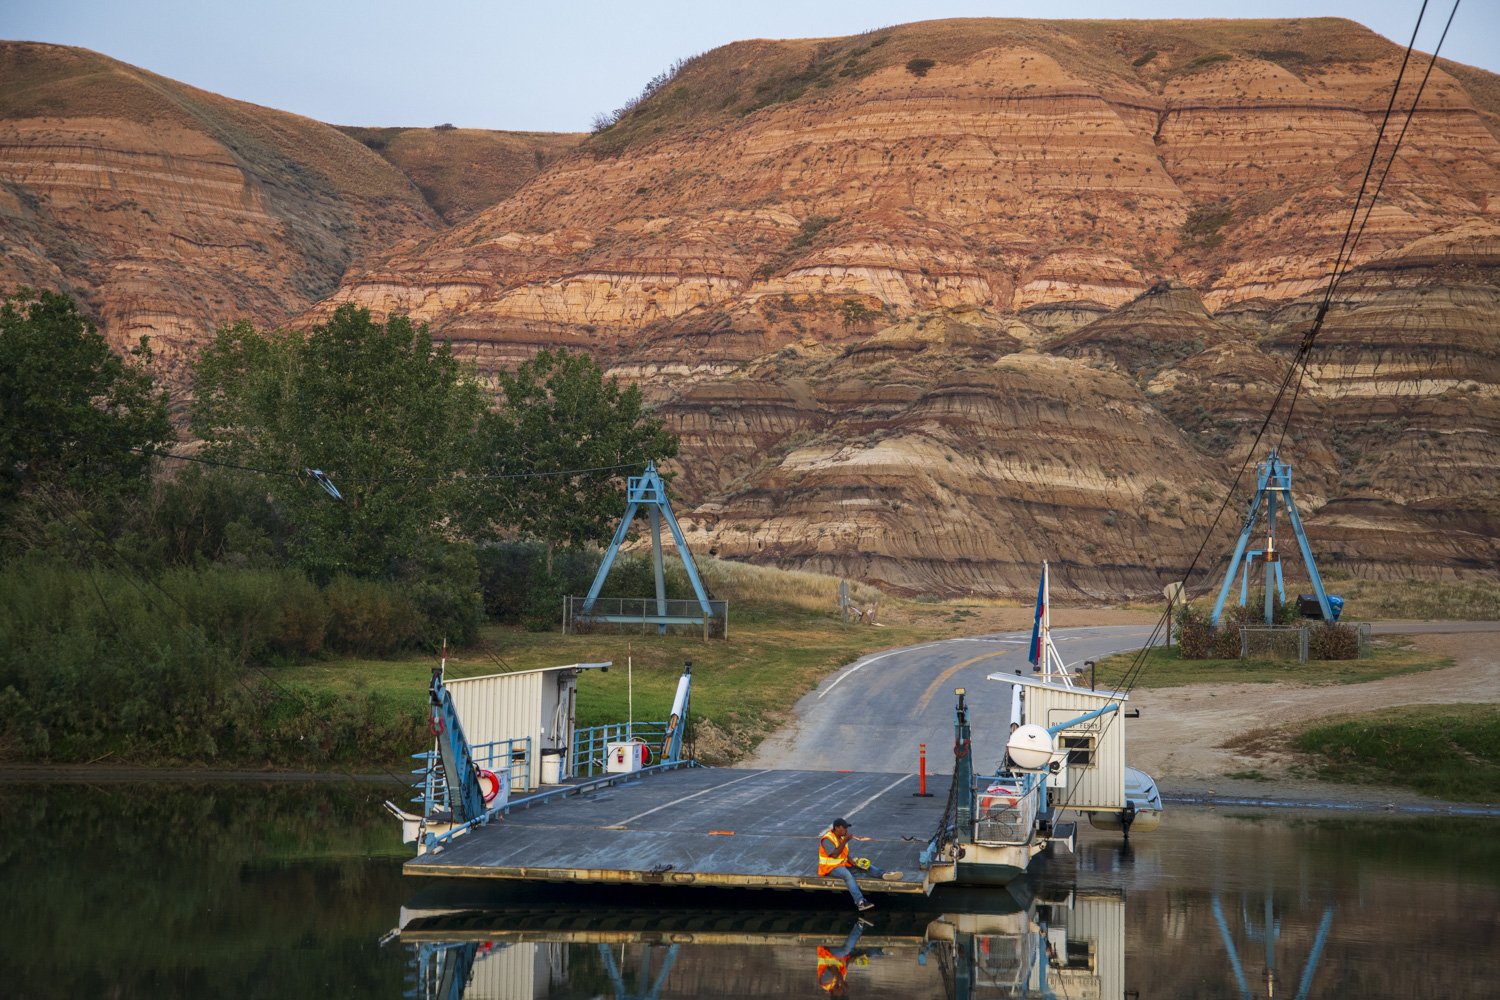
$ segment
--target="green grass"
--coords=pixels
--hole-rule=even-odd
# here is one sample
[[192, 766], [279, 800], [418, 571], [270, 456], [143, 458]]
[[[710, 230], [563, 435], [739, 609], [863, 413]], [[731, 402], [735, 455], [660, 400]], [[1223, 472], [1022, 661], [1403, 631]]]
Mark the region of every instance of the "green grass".
[[[1294, 660], [1234, 659], [1182, 660], [1175, 649], [1157, 648], [1150, 649], [1135, 688], [1158, 688], [1204, 683], [1250, 682], [1255, 683], [1289, 682], [1311, 684], [1335, 684], [1358, 683], [1401, 674], [1417, 672], [1451, 666], [1452, 658], [1418, 652], [1407, 643], [1376, 640], [1370, 657], [1358, 660], [1298, 662]], [[1138, 654], [1130, 652], [1117, 654], [1099, 661], [1096, 670], [1096, 685], [1102, 688], [1119, 685]]]
[[1306, 729], [1293, 741], [1297, 748], [1314, 756], [1319, 778], [1364, 784], [1395, 785], [1449, 800], [1500, 803], [1500, 708], [1493, 704], [1408, 706], [1321, 722]]
[[[735, 605], [731, 615], [729, 640], [705, 642], [694, 636], [535, 633], [495, 626], [485, 627], [478, 646], [451, 654], [448, 663], [449, 677], [465, 677], [582, 662], [614, 661], [609, 672], [588, 671], [578, 681], [577, 724], [585, 727], [626, 720], [632, 682], [635, 720], [665, 720], [685, 660], [694, 663], [693, 700], [701, 757], [722, 762], [746, 753], [783, 720], [792, 705], [831, 671], [871, 651], [923, 642], [947, 633], [940, 624], [943, 609], [933, 609], [930, 621], [879, 628], [842, 624], [837, 614], [777, 603]], [[426, 687], [436, 657], [422, 656], [399, 660], [343, 660], [276, 670], [276, 678], [284, 684], [351, 695], [368, 694], [372, 705], [395, 716], [424, 713]], [[399, 755], [410, 748], [392, 748]]]

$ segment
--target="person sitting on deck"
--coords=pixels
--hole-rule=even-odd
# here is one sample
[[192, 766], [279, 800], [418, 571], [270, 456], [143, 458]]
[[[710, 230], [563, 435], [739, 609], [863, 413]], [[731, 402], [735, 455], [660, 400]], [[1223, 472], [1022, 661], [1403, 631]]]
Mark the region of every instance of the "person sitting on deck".
[[902, 878], [902, 872], [885, 872], [861, 859], [861, 875], [856, 876], [854, 865], [848, 854], [849, 824], [844, 818], [837, 818], [819, 838], [818, 874], [825, 877], [836, 874], [844, 880], [858, 910], [863, 911], [872, 909], [874, 905], [866, 899], [856, 883], [857, 877], [898, 881]]

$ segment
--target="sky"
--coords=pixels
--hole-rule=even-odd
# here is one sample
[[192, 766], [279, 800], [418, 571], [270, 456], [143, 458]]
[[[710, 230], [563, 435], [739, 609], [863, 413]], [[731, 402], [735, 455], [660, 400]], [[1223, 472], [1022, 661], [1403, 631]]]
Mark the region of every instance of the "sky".
[[[218, 94], [340, 125], [423, 126], [450, 123], [463, 127], [528, 131], [587, 131], [596, 115], [619, 107], [675, 62], [739, 39], [843, 36], [894, 24], [949, 17], [1153, 18], [1342, 16], [1357, 21], [1403, 46], [1410, 40], [1423, 0], [1247, 0], [1233, 5], [1212, 0], [1052, 0], [1046, 3], [946, 0], [695, 0], [554, 0], [521, 4], [498, 0], [52, 0], [0, 0], [0, 38], [76, 45]], [[1468, 0], [1459, 7], [1441, 55], [1500, 73], [1500, 0]], [[1432, 52], [1454, 0], [1429, 0], [1416, 48]]]

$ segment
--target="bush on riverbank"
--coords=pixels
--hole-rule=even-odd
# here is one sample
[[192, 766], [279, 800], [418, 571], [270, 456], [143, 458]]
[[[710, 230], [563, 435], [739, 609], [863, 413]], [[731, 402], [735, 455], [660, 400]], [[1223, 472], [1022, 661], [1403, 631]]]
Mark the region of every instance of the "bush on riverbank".
[[410, 746], [421, 717], [405, 717], [361, 692], [342, 697], [291, 688], [274, 680], [278, 665], [327, 649], [347, 653], [377, 648], [389, 653], [410, 647], [421, 634], [422, 621], [411, 603], [394, 585], [338, 583], [322, 591], [294, 570], [175, 569], [158, 579], [96, 567], [73, 567], [42, 557], [15, 562], [0, 572], [0, 759], [79, 761], [104, 757], [146, 762], [182, 759], [309, 765], [387, 755], [392, 740]]

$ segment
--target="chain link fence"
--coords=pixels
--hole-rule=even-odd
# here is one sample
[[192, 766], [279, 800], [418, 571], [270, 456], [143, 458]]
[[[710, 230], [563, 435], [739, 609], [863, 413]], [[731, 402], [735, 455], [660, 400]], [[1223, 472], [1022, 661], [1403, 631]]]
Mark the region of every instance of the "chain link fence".
[[[1294, 657], [1301, 663], [1308, 662], [1310, 642], [1314, 629], [1321, 628], [1321, 624], [1271, 626], [1249, 625], [1240, 627], [1240, 659], [1289, 659]], [[1356, 638], [1359, 658], [1369, 657], [1371, 650], [1371, 622], [1357, 623], [1339, 623], [1337, 627], [1352, 631]]]

